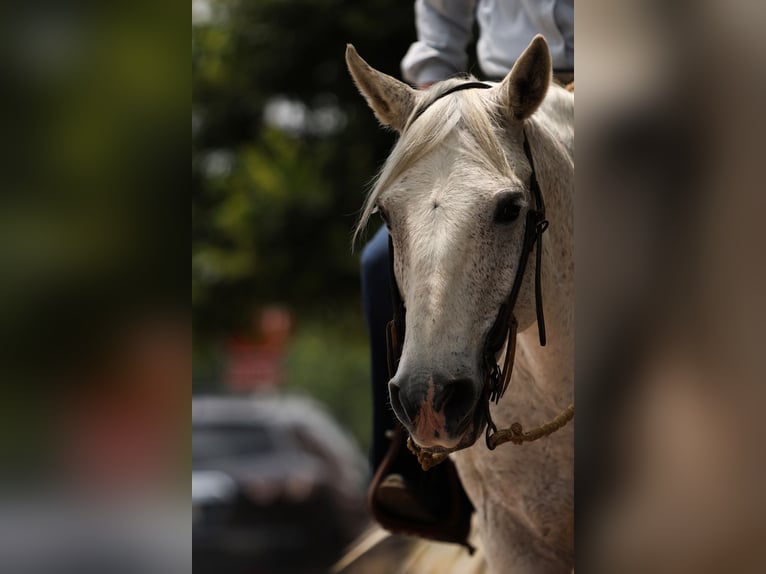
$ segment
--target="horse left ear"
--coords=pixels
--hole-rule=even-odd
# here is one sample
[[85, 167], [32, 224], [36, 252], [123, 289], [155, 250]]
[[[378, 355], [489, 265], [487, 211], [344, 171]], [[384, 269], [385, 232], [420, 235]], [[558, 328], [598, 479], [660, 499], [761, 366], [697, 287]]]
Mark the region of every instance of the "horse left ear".
[[511, 70], [502, 82], [500, 87], [502, 101], [511, 118], [518, 121], [526, 119], [534, 113], [545, 97], [550, 83], [552, 68], [550, 53], [547, 43], [542, 35], [537, 35], [517, 60]]
[[390, 127], [401, 132], [417, 102], [416, 92], [406, 84], [373, 68], [361, 58], [353, 46], [348, 44], [346, 50], [346, 60], [348, 68], [359, 90], [365, 98], [382, 125]]

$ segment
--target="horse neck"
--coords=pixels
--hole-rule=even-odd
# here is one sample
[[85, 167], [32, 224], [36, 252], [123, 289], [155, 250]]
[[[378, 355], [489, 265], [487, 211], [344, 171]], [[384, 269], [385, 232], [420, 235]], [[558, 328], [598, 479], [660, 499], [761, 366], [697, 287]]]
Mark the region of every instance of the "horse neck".
[[543, 300], [547, 337], [546, 347], [540, 347], [536, 324], [518, 335], [518, 361], [524, 369], [528, 370], [536, 385], [555, 401], [571, 401], [574, 364], [574, 244], [573, 213], [573, 160], [568, 150], [572, 149], [571, 142], [559, 142], [545, 126], [545, 116], [539, 120], [534, 117], [527, 124], [527, 133], [530, 143], [550, 225], [544, 235], [542, 259], [543, 263], [542, 276]]

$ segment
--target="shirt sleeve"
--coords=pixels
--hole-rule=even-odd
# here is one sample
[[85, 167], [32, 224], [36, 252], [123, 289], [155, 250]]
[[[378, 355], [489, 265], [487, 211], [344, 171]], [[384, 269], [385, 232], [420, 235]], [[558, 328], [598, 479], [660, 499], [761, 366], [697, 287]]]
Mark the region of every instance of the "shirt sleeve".
[[453, 75], [467, 71], [467, 57], [466, 48], [471, 38], [475, 14], [476, 0], [415, 0], [415, 21], [418, 40], [411, 45], [401, 63], [403, 78], [416, 86], [442, 80]]

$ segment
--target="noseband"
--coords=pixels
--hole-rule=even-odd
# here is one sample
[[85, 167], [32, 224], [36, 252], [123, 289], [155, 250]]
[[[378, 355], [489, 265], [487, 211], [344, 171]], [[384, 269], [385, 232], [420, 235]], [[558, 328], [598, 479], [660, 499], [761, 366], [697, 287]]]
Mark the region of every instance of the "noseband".
[[[490, 416], [489, 402], [497, 404], [507, 389], [513, 368], [518, 323], [513, 313], [531, 252], [535, 249], [535, 303], [540, 345], [546, 346], [546, 334], [543, 310], [541, 280], [542, 237], [548, 226], [543, 198], [537, 178], [528, 138], [524, 130], [523, 150], [531, 168], [530, 189], [535, 206], [527, 211], [522, 249], [516, 274], [509, 294], [501, 305], [496, 318], [486, 338], [483, 351], [483, 361], [487, 376], [484, 387], [483, 399], [485, 406], [487, 423], [486, 444], [491, 451], [499, 444], [509, 440], [518, 444], [550, 434], [568, 422], [574, 416], [572, 405], [552, 421], [527, 433], [522, 432], [520, 424], [515, 422], [510, 429], [498, 431]], [[406, 311], [396, 280], [394, 269], [394, 245], [389, 233], [389, 266], [393, 317], [387, 326], [386, 333], [388, 368], [390, 378], [395, 375], [402, 354], [406, 323]], [[487, 89], [493, 86], [480, 82], [466, 82], [452, 87], [413, 113], [407, 125], [411, 125], [422, 113], [436, 101], [452, 93], [467, 89]], [[418, 457], [424, 469], [440, 462], [447, 455], [426, 453], [409, 440], [408, 445]], [[496, 356], [505, 344], [505, 354], [502, 368], [498, 367]]]

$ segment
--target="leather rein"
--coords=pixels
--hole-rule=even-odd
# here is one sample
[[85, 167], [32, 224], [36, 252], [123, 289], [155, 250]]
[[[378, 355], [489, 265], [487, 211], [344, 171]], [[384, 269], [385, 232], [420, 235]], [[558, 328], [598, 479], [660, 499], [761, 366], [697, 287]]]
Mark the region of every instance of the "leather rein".
[[[541, 276], [542, 238], [549, 224], [546, 218], [544, 199], [539, 185], [528, 139], [524, 130], [523, 150], [531, 168], [530, 188], [535, 207], [527, 210], [523, 243], [518, 267], [511, 290], [503, 303], [485, 341], [482, 358], [487, 375], [483, 396], [487, 426], [485, 437], [487, 447], [492, 451], [498, 445], [508, 441], [518, 444], [538, 439], [558, 430], [573, 418], [575, 408], [571, 404], [553, 420], [527, 432], [523, 431], [520, 423], [513, 423], [509, 429], [498, 430], [491, 418], [489, 406], [490, 402], [497, 404], [508, 388], [514, 363], [517, 331], [518, 324], [513, 312], [521, 287], [531, 252], [535, 248], [535, 303], [540, 345], [546, 346], [546, 335], [542, 299]], [[393, 319], [387, 324], [386, 333], [388, 368], [390, 378], [395, 375], [401, 357], [406, 327], [406, 310], [396, 280], [394, 269], [394, 245], [389, 233], [389, 265]], [[407, 124], [411, 125], [430, 105], [439, 99], [455, 92], [467, 89], [489, 89], [491, 85], [480, 82], [466, 82], [452, 87], [415, 112]], [[408, 447], [416, 455], [425, 470], [444, 460], [448, 453], [432, 453], [421, 449], [409, 438]], [[505, 345], [503, 367], [499, 368], [496, 357]]]

